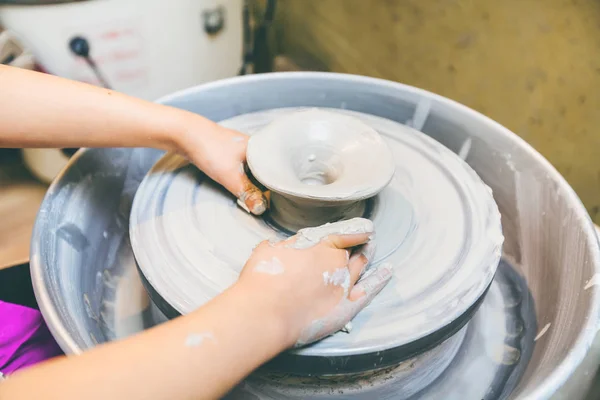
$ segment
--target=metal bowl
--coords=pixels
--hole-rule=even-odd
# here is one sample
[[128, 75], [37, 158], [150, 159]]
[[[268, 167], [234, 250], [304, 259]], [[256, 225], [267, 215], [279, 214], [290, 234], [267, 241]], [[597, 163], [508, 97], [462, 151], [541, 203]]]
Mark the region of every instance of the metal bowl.
[[[532, 356], [524, 375], [511, 397], [519, 399], [547, 399], [564, 384], [585, 356], [597, 332], [599, 311], [600, 251], [592, 222], [577, 196], [558, 172], [538, 153], [510, 131], [486, 117], [462, 105], [437, 95], [405, 85], [377, 79], [342, 74], [301, 72], [269, 74], [233, 78], [200, 86], [163, 98], [160, 102], [201, 114], [218, 121], [246, 113], [274, 108], [315, 106], [347, 109], [371, 114], [407, 124], [433, 137], [463, 157], [492, 189], [501, 212], [505, 239], [505, 255], [524, 277], [534, 300], [539, 333]], [[120, 272], [132, 259], [127, 234], [132, 199], [141, 179], [163, 153], [148, 149], [92, 149], [79, 151], [51, 186], [41, 207], [32, 237], [31, 264], [33, 284], [40, 307], [52, 332], [65, 352], [78, 353], [117, 336], [111, 326], [109, 300], [119, 294], [114, 290], [119, 280], [125, 279]]]

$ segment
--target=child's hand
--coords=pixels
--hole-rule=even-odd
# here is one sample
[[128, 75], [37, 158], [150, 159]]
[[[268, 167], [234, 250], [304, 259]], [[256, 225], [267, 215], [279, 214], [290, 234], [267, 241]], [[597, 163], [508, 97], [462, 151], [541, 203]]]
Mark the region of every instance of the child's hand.
[[[373, 225], [371, 221], [360, 218], [302, 230], [296, 235], [284, 241], [276, 243], [263, 242], [255, 250], [243, 269], [238, 283], [249, 292], [248, 299], [263, 297], [263, 304], [272, 305], [277, 316], [287, 331], [287, 346], [303, 346], [338, 332], [365, 307], [379, 293], [392, 277], [392, 269], [387, 265], [380, 266], [361, 277], [374, 253], [375, 243], [371, 238], [373, 234]], [[351, 255], [351, 249], [359, 246]]]
[[263, 192], [251, 182], [245, 172], [244, 164], [246, 160], [246, 150], [249, 136], [217, 125], [217, 128], [209, 133], [197, 132], [188, 134], [185, 140], [180, 141], [179, 151], [212, 179], [222, 185], [238, 199], [238, 203], [247, 211], [260, 216], [266, 209], [268, 204]]

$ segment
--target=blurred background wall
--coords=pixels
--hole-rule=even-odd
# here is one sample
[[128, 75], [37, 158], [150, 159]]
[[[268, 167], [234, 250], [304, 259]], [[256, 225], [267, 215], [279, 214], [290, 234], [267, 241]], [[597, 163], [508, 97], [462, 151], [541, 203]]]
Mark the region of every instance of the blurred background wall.
[[[593, 0], [519, 0], [497, 1], [449, 0], [280, 0], [277, 4], [275, 28], [273, 38], [279, 52], [287, 55], [304, 68], [367, 75], [397, 81], [429, 90], [470, 106], [504, 125], [522, 137], [546, 157], [565, 177], [578, 193], [596, 223], [600, 222], [600, 132], [600, 2]], [[257, 0], [255, 4], [259, 10], [265, 1]]]

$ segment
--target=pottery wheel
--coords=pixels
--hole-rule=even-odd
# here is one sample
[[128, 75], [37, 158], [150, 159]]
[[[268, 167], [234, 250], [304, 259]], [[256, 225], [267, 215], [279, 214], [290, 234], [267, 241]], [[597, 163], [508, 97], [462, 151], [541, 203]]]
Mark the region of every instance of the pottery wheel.
[[[390, 147], [396, 162], [395, 176], [387, 187], [369, 202], [366, 213], [374, 222], [377, 236], [377, 249], [373, 263], [390, 262], [395, 268], [394, 277], [385, 289], [354, 319], [351, 333], [340, 332], [313, 345], [286, 353], [287, 362], [277, 364], [298, 373], [322, 373], [366, 370], [391, 365], [438, 344], [459, 330], [476, 310], [494, 276], [501, 254], [502, 237], [499, 212], [489, 189], [469, 166], [444, 146], [420, 132], [393, 121], [361, 113], [339, 110], [357, 117], [380, 133]], [[191, 312], [234, 283], [255, 245], [264, 240], [285, 238], [288, 234], [271, 225], [268, 219], [251, 216], [238, 207], [234, 198], [179, 156], [167, 154], [150, 171], [139, 188], [132, 209], [130, 224], [131, 243], [142, 278], [154, 301], [168, 317]], [[278, 116], [297, 110], [288, 108], [242, 115], [220, 123], [251, 135]]]

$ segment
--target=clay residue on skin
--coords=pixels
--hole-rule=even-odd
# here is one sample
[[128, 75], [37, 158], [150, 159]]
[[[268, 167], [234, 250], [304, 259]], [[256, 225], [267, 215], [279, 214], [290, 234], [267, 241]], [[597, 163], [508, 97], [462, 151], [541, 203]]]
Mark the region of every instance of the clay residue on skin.
[[197, 347], [207, 340], [215, 341], [215, 337], [214, 336], [211, 332], [205, 332], [201, 333], [192, 333], [187, 336], [185, 340], [185, 346], [188, 347]]
[[295, 347], [301, 347], [314, 342], [335, 333], [344, 328], [352, 317], [352, 309], [349, 305], [350, 301], [345, 297], [331, 313], [324, 317], [313, 321], [302, 331], [301, 335], [296, 344]]
[[268, 260], [263, 260], [257, 263], [258, 264], [254, 267], [254, 271], [267, 274], [273, 275], [277, 275], [282, 274], [285, 270], [285, 268], [281, 261], [276, 257], [272, 257], [272, 259]]
[[376, 248], [376, 244], [374, 239], [374, 235], [371, 235], [368, 242], [360, 248], [360, 253], [359, 251], [358, 255], [362, 255], [366, 260], [369, 264], [372, 261], [375, 254]]
[[373, 222], [364, 218], [354, 218], [349, 220], [326, 224], [318, 227], [301, 229], [301, 230], [297, 232], [297, 239], [287, 247], [298, 249], [305, 249], [314, 246], [328, 236], [335, 235], [346, 235], [372, 233], [374, 230]]
[[[369, 277], [361, 278], [353, 288], [361, 290], [363, 294], [359, 299], [352, 301], [345, 295], [340, 302], [329, 314], [322, 318], [315, 320], [304, 329], [295, 346], [296, 347], [301, 347], [319, 340], [331, 335], [340, 330], [349, 333], [352, 329], [352, 319], [372, 301], [386, 285], [392, 277], [393, 273], [393, 269], [390, 264], [386, 263], [373, 268], [373, 273], [369, 274]], [[336, 270], [332, 275], [324, 274], [323, 277], [327, 284], [333, 277], [340, 270], [346, 270], [348, 283], [350, 278], [348, 268]]]
[[327, 271], [323, 273], [323, 278], [325, 285], [330, 285], [339, 286], [343, 288], [344, 292], [344, 296], [346, 297], [348, 293], [350, 285], [350, 276], [349, 269], [346, 267], [342, 268], [338, 268], [331, 274]]
[[255, 215], [260, 215], [266, 211], [266, 201], [261, 191], [249, 182], [244, 190], [238, 197], [238, 204], [246, 211]]
[[356, 287], [360, 288], [364, 292], [365, 296], [373, 297], [382, 290], [381, 283], [386, 282], [393, 276], [394, 270], [392, 264], [386, 262], [378, 266], [368, 269], [358, 281]]
[[244, 201], [240, 198], [237, 199], [237, 204], [243, 209], [247, 212], [250, 213], [251, 213], [249, 209], [246, 205]]

